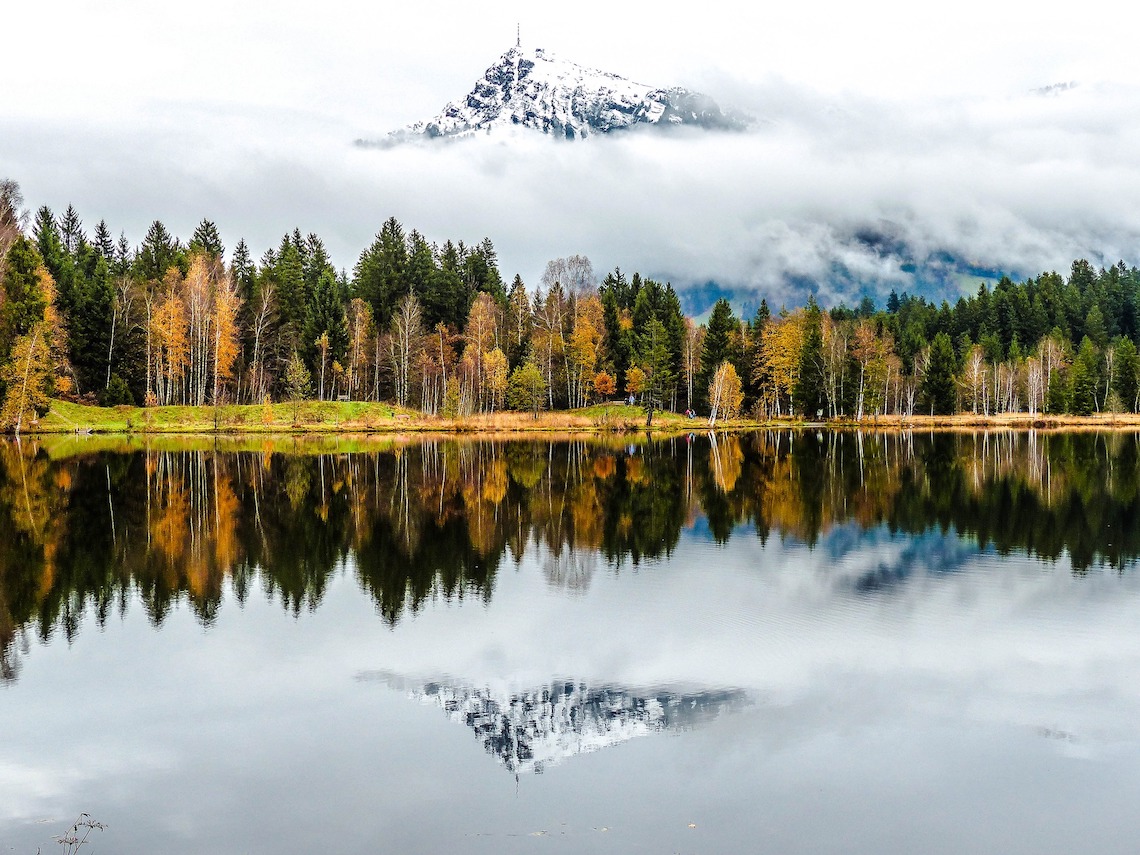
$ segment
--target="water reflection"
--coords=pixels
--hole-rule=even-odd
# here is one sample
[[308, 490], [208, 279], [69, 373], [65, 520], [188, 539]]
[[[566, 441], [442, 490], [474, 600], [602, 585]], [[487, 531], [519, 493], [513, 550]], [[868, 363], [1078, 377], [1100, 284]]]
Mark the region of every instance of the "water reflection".
[[448, 680], [414, 681], [380, 671], [359, 674], [360, 680], [377, 680], [423, 703], [438, 706], [453, 722], [467, 726], [502, 767], [517, 776], [528, 773], [541, 774], [545, 769], [574, 756], [599, 750], [653, 733], [689, 730], [748, 703], [747, 695], [741, 690], [695, 691], [674, 691], [666, 689], [636, 690], [610, 685], [592, 687], [582, 682], [558, 681], [526, 691], [521, 691], [469, 685]]
[[722, 544], [746, 530], [763, 541], [774, 535], [841, 557], [868, 535], [899, 539], [901, 545], [855, 579], [850, 595], [863, 596], [904, 585], [915, 566], [951, 570], [976, 551], [1019, 552], [1068, 563], [1079, 574], [1098, 564], [1122, 569], [1140, 553], [1140, 440], [1135, 433], [1096, 434], [976, 433], [916, 435], [771, 431], [735, 436], [700, 435], [659, 440], [332, 442], [259, 441], [222, 446], [184, 441], [121, 450], [109, 442], [44, 441], [0, 444], [0, 677], [12, 681], [31, 637], [76, 636], [86, 614], [101, 626], [137, 595], [154, 624], [161, 624], [175, 603], [187, 602], [205, 624], [215, 619], [228, 583], [241, 603], [259, 589], [295, 615], [318, 607], [335, 573], [353, 572], [383, 620], [393, 626], [433, 598], [488, 601], [503, 567], [520, 561], [528, 546], [540, 545], [547, 583], [570, 594], [587, 591], [598, 572], [616, 573], [671, 554], [685, 529]]

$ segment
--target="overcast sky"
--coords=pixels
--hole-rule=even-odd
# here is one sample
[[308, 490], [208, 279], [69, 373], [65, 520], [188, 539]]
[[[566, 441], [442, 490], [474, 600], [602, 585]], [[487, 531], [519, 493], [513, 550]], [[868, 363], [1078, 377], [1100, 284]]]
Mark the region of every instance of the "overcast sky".
[[[89, 228], [101, 218], [136, 243], [156, 217], [184, 239], [204, 216], [216, 222], [228, 246], [244, 236], [257, 256], [295, 226], [323, 236], [338, 266], [350, 268], [388, 215], [436, 240], [493, 238], [505, 277], [518, 272], [533, 286], [548, 258], [585, 252], [600, 272], [618, 266], [686, 285], [711, 281], [793, 303], [803, 296], [789, 282], [815, 281], [827, 300], [849, 297], [861, 282], [877, 293], [914, 286], [895, 255], [873, 251], [853, 236], [873, 230], [905, 243], [920, 260], [942, 252], [974, 265], [1029, 273], [1067, 266], [1074, 256], [1140, 263], [1140, 54], [1127, 43], [1140, 14], [1099, 0], [1066, 8], [1004, 1], [945, 4], [820, 2], [746, 8], [717, 0], [681, 7], [582, 2], [546, 10], [499, 2], [402, 4], [395, 10], [355, 3], [171, 4], [66, 0], [16, 6], [3, 14], [8, 81], [0, 95], [0, 175], [19, 180], [29, 206], [76, 207]], [[746, 134], [632, 135], [559, 145], [541, 137], [499, 138], [445, 146], [368, 150], [351, 145], [430, 116], [464, 94], [515, 38], [517, 24], [524, 44], [657, 86], [686, 85], [757, 117]], [[1033, 91], [1061, 83], [1078, 85], [1049, 95]]]

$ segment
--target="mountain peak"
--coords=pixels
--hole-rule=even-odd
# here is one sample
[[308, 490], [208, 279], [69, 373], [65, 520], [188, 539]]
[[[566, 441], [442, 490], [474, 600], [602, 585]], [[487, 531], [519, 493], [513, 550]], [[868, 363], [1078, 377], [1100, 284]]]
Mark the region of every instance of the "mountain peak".
[[437, 116], [389, 134], [389, 144], [416, 138], [460, 138], [506, 126], [527, 127], [557, 138], [580, 139], [642, 125], [668, 127], [685, 125], [711, 129], [740, 129], [742, 120], [725, 114], [710, 97], [678, 87], [660, 88], [638, 83], [612, 73], [589, 68], [558, 58], [541, 48], [524, 48], [517, 42], [492, 64], [464, 98], [448, 104]]

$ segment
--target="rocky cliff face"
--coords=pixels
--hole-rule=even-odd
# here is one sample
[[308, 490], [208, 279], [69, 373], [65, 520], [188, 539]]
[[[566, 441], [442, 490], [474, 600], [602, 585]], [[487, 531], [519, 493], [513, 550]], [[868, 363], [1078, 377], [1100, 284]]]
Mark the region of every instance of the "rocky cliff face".
[[710, 97], [681, 88], [656, 88], [556, 58], [541, 49], [528, 50], [516, 46], [505, 53], [487, 71], [465, 98], [448, 104], [439, 115], [390, 134], [389, 143], [418, 138], [457, 138], [511, 126], [530, 128], [558, 138], [576, 139], [628, 129], [640, 125], [668, 127], [691, 126], [709, 129], [738, 129], [744, 124], [740, 118], [724, 113]]

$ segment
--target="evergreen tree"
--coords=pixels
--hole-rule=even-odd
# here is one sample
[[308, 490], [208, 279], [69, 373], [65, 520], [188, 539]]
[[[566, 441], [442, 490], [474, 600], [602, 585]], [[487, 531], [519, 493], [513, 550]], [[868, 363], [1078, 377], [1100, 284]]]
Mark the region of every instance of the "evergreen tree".
[[38, 253], [42, 262], [54, 278], [58, 278], [67, 259], [67, 250], [63, 242], [53, 214], [48, 206], [43, 206], [37, 211], [33, 224], [32, 231]]
[[331, 269], [326, 269], [317, 282], [305, 323], [303, 334], [304, 347], [312, 377], [326, 376], [334, 361], [344, 365], [348, 346], [349, 335], [345, 310], [339, 296], [339, 289], [336, 278]]
[[602, 344], [602, 363], [612, 367], [619, 384], [619, 391], [624, 393], [626, 373], [632, 365], [636, 349], [631, 312], [638, 293], [617, 267], [614, 272], [607, 275], [598, 290], [603, 307], [603, 320], [605, 332]]
[[723, 361], [733, 361], [731, 342], [732, 333], [738, 328], [739, 322], [734, 316], [730, 305], [726, 299], [720, 298], [714, 306], [706, 326], [706, 332], [702, 348], [701, 361], [702, 370], [697, 383], [697, 395], [701, 403], [701, 408], [707, 408], [707, 392], [712, 375]]
[[81, 242], [86, 242], [86, 237], [82, 228], [82, 223], [74, 207], [69, 204], [64, 214], [59, 221], [59, 230], [63, 246], [69, 254], [75, 254]]
[[640, 337], [639, 360], [641, 368], [645, 375], [645, 384], [642, 391], [642, 399], [647, 415], [646, 427], [650, 427], [655, 410], [663, 409], [675, 384], [675, 377], [672, 372], [666, 331], [663, 324], [654, 317], [649, 321]]
[[489, 293], [500, 304], [505, 301], [506, 295], [497, 264], [497, 254], [489, 238], [485, 239], [474, 249], [461, 254], [463, 262], [463, 278], [466, 286], [473, 294], [481, 292]]
[[516, 274], [512, 283], [507, 300], [507, 328], [504, 332], [508, 362], [512, 370], [521, 364], [529, 350], [532, 322], [529, 295], [520, 275]]
[[1070, 372], [1070, 385], [1069, 408], [1072, 413], [1078, 415], [1088, 415], [1099, 409], [1097, 397], [1099, 374], [1099, 354], [1090, 336], [1084, 336]]
[[116, 245], [113, 262], [111, 264], [112, 273], [117, 277], [126, 276], [129, 272], [135, 261], [135, 254], [126, 238], [125, 234], [121, 233]]
[[316, 289], [318, 280], [328, 271], [333, 271], [329, 257], [323, 241], [315, 234], [309, 234], [305, 241], [305, 249], [302, 257], [303, 263], [303, 275], [307, 297], [311, 297]]
[[823, 347], [821, 313], [813, 295], [809, 295], [808, 303], [805, 314], [804, 341], [800, 356], [797, 383], [793, 393], [794, 407], [805, 416], [812, 419], [816, 413], [825, 409], [823, 361]]
[[305, 287], [303, 261], [301, 254], [295, 243], [286, 236], [276, 257], [272, 270], [280, 323], [279, 331], [284, 351], [299, 350], [308, 354], [312, 341], [301, 336], [305, 329], [311, 303]]
[[33, 242], [22, 236], [14, 241], [4, 259], [3, 284], [4, 299], [0, 309], [0, 359], [6, 358], [16, 338], [28, 334], [35, 323], [42, 320], [47, 303], [41, 278], [42, 260]]
[[1085, 335], [1097, 349], [1102, 350], [1107, 344], [1109, 336], [1104, 317], [1099, 305], [1094, 303], [1086, 315], [1084, 326]]
[[109, 265], [113, 263], [115, 256], [115, 244], [105, 220], [101, 219], [97, 225], [95, 231], [93, 245], [102, 258], [106, 260]]
[[1135, 412], [1140, 398], [1140, 355], [1131, 339], [1122, 336], [1116, 343], [1116, 369], [1114, 379], [1114, 388], [1120, 398], [1122, 404], [1126, 410]]
[[142, 280], [160, 282], [171, 267], [184, 267], [185, 262], [179, 242], [172, 236], [161, 222], [156, 219], [149, 228], [135, 259], [137, 273]]
[[231, 272], [240, 297], [243, 301], [248, 303], [252, 297], [256, 272], [256, 266], [252, 259], [246, 242], [242, 238], [235, 247], [231, 267]]
[[955, 358], [949, 335], [939, 332], [931, 344], [929, 362], [923, 379], [922, 390], [924, 401], [930, 412], [937, 415], [947, 415], [956, 412], [957, 407], [954, 377]]
[[213, 222], [203, 219], [194, 231], [189, 244], [189, 250], [202, 252], [212, 259], [219, 260], [223, 258], [225, 250], [216, 226]]
[[407, 249], [403, 228], [393, 216], [385, 222], [370, 247], [362, 253], [354, 269], [353, 286], [354, 295], [366, 301], [372, 309], [374, 320], [378, 328], [386, 329], [390, 323], [394, 307], [397, 301], [408, 292], [406, 272], [408, 262]]
[[437, 305], [447, 307], [449, 315], [441, 317], [441, 321], [453, 325], [458, 329], [463, 330], [475, 298], [475, 292], [465, 284], [462, 273], [463, 259], [458, 247], [449, 240], [438, 251], [437, 268], [431, 287]]
[[431, 330], [439, 323], [455, 325], [457, 329], [461, 324], [459, 310], [462, 303], [461, 284], [458, 276], [452, 275], [448, 277], [441, 276], [436, 264], [435, 255], [431, 246], [420, 232], [413, 230], [408, 237], [407, 265], [405, 275], [409, 290], [419, 298], [423, 309], [425, 326]]

